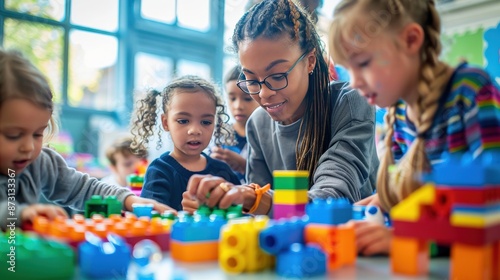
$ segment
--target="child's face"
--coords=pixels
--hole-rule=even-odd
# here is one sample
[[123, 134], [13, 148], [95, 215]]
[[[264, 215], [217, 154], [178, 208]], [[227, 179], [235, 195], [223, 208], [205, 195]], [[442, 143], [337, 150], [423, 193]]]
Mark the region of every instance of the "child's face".
[[388, 35], [382, 35], [372, 39], [361, 51], [352, 54], [345, 65], [350, 75], [350, 82], [352, 87], [358, 89], [360, 92], [368, 101], [372, 105], [376, 104], [380, 107], [388, 107], [394, 104], [400, 99], [407, 100], [409, 96], [413, 96], [416, 89], [416, 81], [418, 81], [418, 76], [419, 62], [416, 56], [410, 55], [404, 50], [404, 46], [396, 45], [396, 38]]
[[228, 95], [228, 103], [230, 111], [236, 122], [244, 126], [252, 112], [260, 105], [249, 95], [244, 92], [236, 85], [236, 81], [229, 81], [226, 85], [226, 91]]
[[116, 175], [119, 182], [124, 187], [127, 183], [126, 179], [128, 175], [135, 173], [138, 162], [139, 163], [143, 160], [135, 155], [131, 154], [116, 153], [114, 156], [115, 158], [116, 165], [111, 167], [113, 171]]
[[170, 104], [167, 109], [167, 113], [162, 115], [162, 124], [164, 129], [170, 132], [174, 147], [174, 151], [170, 154], [177, 159], [198, 158], [202, 152], [209, 144], [214, 131], [215, 123], [215, 117], [216, 109], [214, 101], [204, 91], [192, 92], [186, 92], [178, 91], [173, 94]]
[[51, 111], [40, 107], [24, 99], [9, 99], [4, 102], [0, 108], [0, 174], [9, 174], [8, 169], [14, 170], [17, 174], [21, 172], [39, 156], [43, 142], [43, 134], [48, 125], [51, 115]]

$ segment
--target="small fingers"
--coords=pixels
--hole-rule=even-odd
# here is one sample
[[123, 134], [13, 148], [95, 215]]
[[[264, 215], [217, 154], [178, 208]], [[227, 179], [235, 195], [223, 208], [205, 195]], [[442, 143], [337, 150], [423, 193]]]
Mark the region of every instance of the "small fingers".
[[244, 192], [246, 187], [244, 186], [232, 186], [230, 190], [220, 199], [219, 203], [219, 207], [223, 209], [225, 209], [235, 204], [243, 204], [244, 200]]

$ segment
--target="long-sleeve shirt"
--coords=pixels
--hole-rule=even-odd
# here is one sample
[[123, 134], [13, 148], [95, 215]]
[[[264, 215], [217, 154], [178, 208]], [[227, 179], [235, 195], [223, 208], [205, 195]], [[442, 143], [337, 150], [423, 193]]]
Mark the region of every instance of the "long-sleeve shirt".
[[206, 158], [207, 162], [205, 169], [201, 171], [190, 171], [185, 168], [167, 152], [156, 159], [149, 165], [145, 175], [144, 182], [141, 194], [141, 197], [150, 198], [167, 205], [177, 210], [182, 210], [182, 194], [186, 191], [188, 182], [190, 177], [195, 174], [208, 174], [221, 177], [227, 181], [236, 185], [240, 184], [239, 180], [229, 166], [224, 162], [211, 158], [202, 152], [202, 155]]
[[87, 174], [79, 172], [72, 168], [68, 167], [66, 163], [62, 157], [54, 151], [48, 148], [43, 148], [39, 156], [28, 166], [21, 173], [17, 173], [12, 177], [0, 173], [0, 226], [3, 230], [11, 222], [15, 222], [16, 226], [21, 226], [21, 211], [30, 205], [38, 203], [41, 195], [58, 205], [63, 206], [69, 206], [77, 210], [83, 210], [85, 205], [85, 201], [91, 198], [92, 195], [100, 195], [104, 197], [114, 195], [122, 204], [126, 197], [133, 194], [129, 189], [105, 184]]
[[[493, 147], [500, 148], [500, 93], [487, 73], [481, 69], [472, 67], [464, 63], [456, 69], [439, 100], [438, 110], [435, 115], [432, 126], [425, 134], [425, 143], [427, 155], [432, 165], [441, 163], [443, 152], [453, 153], [458, 152], [470, 152], [475, 156], [479, 155], [483, 149]], [[408, 118], [406, 112], [406, 105], [401, 101], [397, 105], [392, 150], [397, 161], [405, 154], [416, 137], [416, 130], [414, 125]]]
[[[344, 83], [331, 83], [330, 92], [332, 108], [331, 113], [331, 134], [328, 148], [320, 158], [315, 173], [309, 175], [313, 177], [313, 185], [309, 187], [308, 194], [309, 198], [345, 197], [354, 202], [371, 195], [375, 189], [376, 174], [379, 163], [376, 152], [374, 135], [375, 125], [375, 108], [369, 105], [365, 99], [356, 91], [350, 88]], [[249, 154], [247, 162], [247, 182], [256, 183], [263, 185], [273, 182], [272, 171], [277, 170], [296, 170], [296, 144], [299, 140], [299, 130], [301, 119], [290, 125], [283, 125], [273, 120], [263, 108], [257, 108], [247, 122], [247, 138], [249, 146]]]

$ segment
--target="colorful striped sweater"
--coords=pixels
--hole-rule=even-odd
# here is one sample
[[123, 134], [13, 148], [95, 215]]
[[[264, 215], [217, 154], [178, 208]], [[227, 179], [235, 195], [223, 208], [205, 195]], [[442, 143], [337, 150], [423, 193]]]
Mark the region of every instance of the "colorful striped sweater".
[[[443, 152], [453, 153], [458, 152], [472, 152], [475, 157], [484, 149], [495, 147], [500, 148], [500, 92], [486, 72], [481, 69], [470, 67], [465, 63], [458, 66], [439, 101], [439, 108], [434, 118], [433, 124], [425, 136], [427, 156], [433, 165], [440, 162]], [[393, 142], [393, 151], [395, 159], [399, 160], [407, 151], [409, 147], [416, 137], [416, 130], [412, 122], [407, 119], [406, 110], [406, 105], [401, 101], [397, 104], [395, 128]]]

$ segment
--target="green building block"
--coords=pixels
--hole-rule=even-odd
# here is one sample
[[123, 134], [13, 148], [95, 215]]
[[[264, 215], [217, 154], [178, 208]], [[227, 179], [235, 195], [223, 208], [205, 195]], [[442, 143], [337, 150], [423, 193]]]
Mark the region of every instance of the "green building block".
[[21, 231], [8, 231], [0, 237], [0, 279], [32, 280], [73, 279], [75, 272], [75, 254], [72, 248], [68, 245], [52, 240], [45, 240], [34, 234], [26, 234]]
[[127, 176], [127, 183], [131, 184], [134, 183], [142, 183], [140, 184], [144, 183], [144, 177], [139, 175], [133, 174]]
[[242, 212], [242, 205], [233, 205], [226, 209], [221, 209], [217, 207], [211, 208], [205, 205], [202, 205], [196, 210], [195, 215], [197, 215], [207, 217], [212, 217], [217, 216], [221, 217], [225, 219], [230, 219], [240, 217], [243, 215]]
[[91, 218], [93, 214], [98, 214], [108, 218], [112, 214], [121, 214], [122, 204], [116, 198], [116, 196], [109, 196], [104, 199], [98, 195], [93, 195], [90, 199], [85, 202], [85, 218]]
[[309, 175], [308, 171], [293, 171], [277, 170], [273, 172], [273, 176], [274, 180], [273, 187], [274, 190], [309, 190], [309, 181], [308, 179]]

